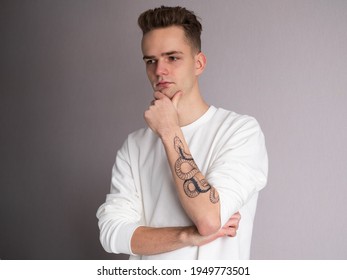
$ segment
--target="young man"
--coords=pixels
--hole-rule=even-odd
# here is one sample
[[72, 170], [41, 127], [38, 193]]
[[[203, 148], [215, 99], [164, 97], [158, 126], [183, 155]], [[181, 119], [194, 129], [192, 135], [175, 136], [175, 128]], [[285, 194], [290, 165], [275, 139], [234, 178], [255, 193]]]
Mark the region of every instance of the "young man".
[[117, 154], [112, 176], [111, 193], [107, 195], [106, 201], [98, 210], [101, 243], [107, 252], [130, 254], [130, 259], [249, 259], [249, 254], [253, 222], [259, 190], [265, 186], [267, 175], [267, 155], [262, 132], [255, 119], [210, 106], [203, 100], [199, 89], [198, 78], [204, 70], [207, 61], [201, 50], [200, 34], [202, 28], [194, 13], [180, 7], [162, 7], [147, 11], [140, 15], [138, 22], [143, 32], [142, 51], [148, 77], [154, 91], [154, 99], [144, 115], [148, 128], [131, 133]]

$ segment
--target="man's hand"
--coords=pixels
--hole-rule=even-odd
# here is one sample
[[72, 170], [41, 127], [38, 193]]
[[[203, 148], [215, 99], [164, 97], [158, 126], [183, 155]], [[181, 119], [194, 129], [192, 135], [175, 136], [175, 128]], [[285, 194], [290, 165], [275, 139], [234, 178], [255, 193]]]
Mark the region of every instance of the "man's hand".
[[235, 237], [237, 233], [238, 227], [239, 229], [239, 224], [241, 217], [241, 216], [238, 212], [231, 216], [231, 217], [223, 227], [217, 232], [216, 233], [209, 236], [201, 236], [198, 232], [196, 228], [191, 230], [193, 230], [193, 235], [194, 245], [197, 246], [201, 246], [209, 243], [221, 237]]
[[182, 95], [182, 91], [178, 91], [171, 100], [165, 95], [158, 91], [154, 93], [155, 100], [151, 104], [148, 110], [145, 111], [144, 116], [146, 122], [153, 132], [157, 133], [161, 137], [165, 136], [165, 134], [180, 126], [179, 125], [178, 110], [178, 104], [180, 99]]

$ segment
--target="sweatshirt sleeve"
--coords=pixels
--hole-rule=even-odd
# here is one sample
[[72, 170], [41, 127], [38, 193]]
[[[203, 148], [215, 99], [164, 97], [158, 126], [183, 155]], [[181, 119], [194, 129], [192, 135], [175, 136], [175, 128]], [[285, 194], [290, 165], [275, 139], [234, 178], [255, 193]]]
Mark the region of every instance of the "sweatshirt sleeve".
[[100, 231], [100, 241], [104, 249], [110, 253], [122, 253], [132, 255], [134, 255], [131, 250], [131, 238], [136, 228], [141, 225], [140, 220], [141, 222], [142, 211], [140, 193], [137, 189], [132, 174], [129, 154], [128, 141], [126, 141], [117, 153], [116, 160], [112, 170], [112, 176], [110, 194], [107, 195], [105, 203], [100, 206], [97, 212], [98, 224]]
[[207, 181], [219, 191], [221, 210], [221, 222], [223, 226], [230, 217], [249, 201], [255, 193], [265, 187], [267, 181], [268, 165], [267, 151], [266, 150], [264, 136], [258, 123], [254, 118], [247, 116], [243, 116], [233, 124], [234, 127], [229, 129], [223, 136], [221, 143], [221, 147], [206, 175]]

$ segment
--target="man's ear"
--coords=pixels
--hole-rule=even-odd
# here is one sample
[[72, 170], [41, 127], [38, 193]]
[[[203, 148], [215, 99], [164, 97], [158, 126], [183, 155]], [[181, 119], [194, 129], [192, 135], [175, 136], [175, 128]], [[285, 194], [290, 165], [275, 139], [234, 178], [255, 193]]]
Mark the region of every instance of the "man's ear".
[[203, 52], [199, 52], [195, 57], [195, 66], [196, 74], [197, 76], [201, 74], [204, 71], [207, 61], [206, 57]]

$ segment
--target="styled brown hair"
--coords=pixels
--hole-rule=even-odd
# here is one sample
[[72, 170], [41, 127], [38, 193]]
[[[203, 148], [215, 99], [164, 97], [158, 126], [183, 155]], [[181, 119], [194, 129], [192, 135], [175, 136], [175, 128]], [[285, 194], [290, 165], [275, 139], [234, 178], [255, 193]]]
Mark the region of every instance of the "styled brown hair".
[[201, 37], [202, 26], [201, 24], [195, 15], [194, 12], [190, 11], [185, 8], [177, 6], [178, 7], [170, 7], [163, 6], [153, 9], [149, 9], [141, 14], [138, 19], [138, 24], [142, 31], [144, 36], [148, 32], [155, 29], [167, 27], [172, 26], [179, 26], [183, 27], [186, 37], [188, 41], [191, 45], [194, 50], [201, 51]]

